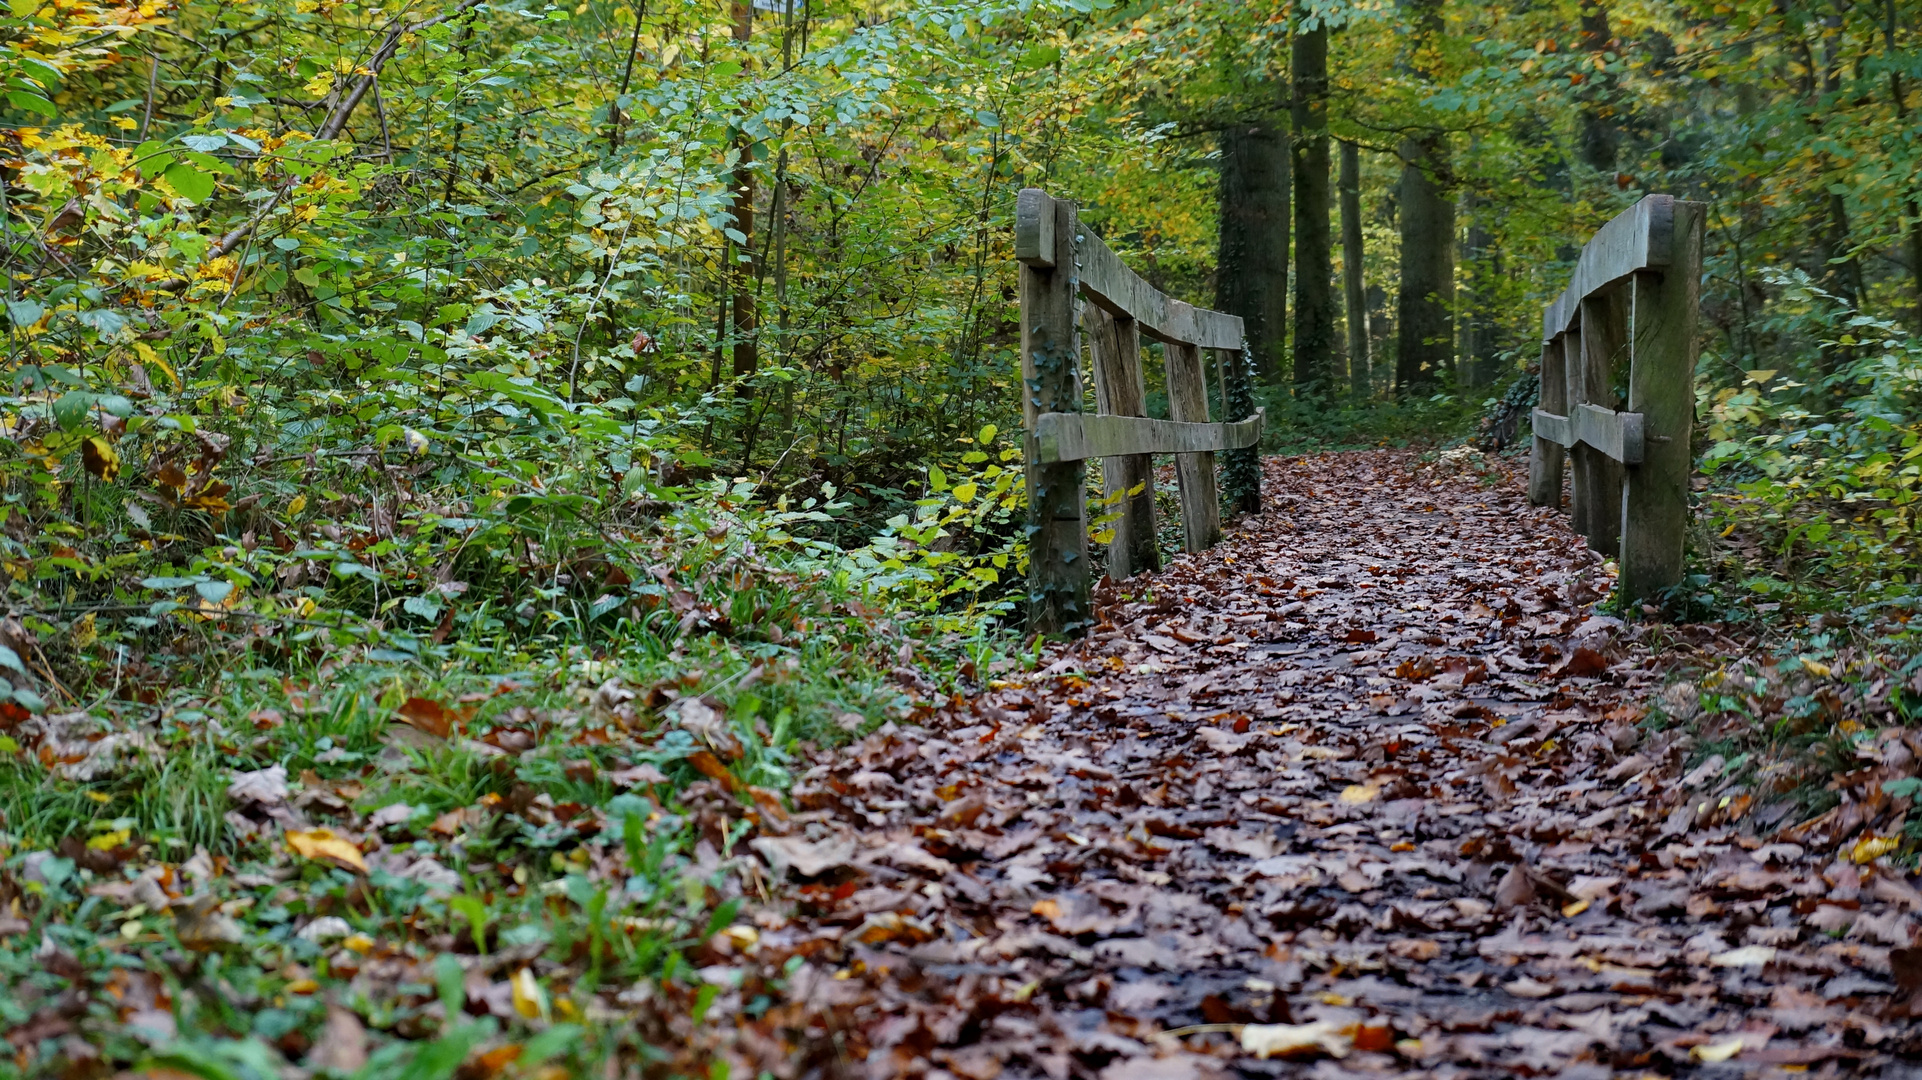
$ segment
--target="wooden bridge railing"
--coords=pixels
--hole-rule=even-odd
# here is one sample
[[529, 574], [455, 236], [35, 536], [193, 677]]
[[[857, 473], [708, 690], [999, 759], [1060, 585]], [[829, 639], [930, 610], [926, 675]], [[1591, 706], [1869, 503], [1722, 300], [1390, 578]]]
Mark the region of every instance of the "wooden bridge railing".
[[1582, 250], [1568, 288], [1545, 310], [1539, 407], [1534, 410], [1530, 496], [1535, 505], [1560, 506], [1564, 450], [1572, 468], [1572, 525], [1597, 553], [1619, 557], [1619, 587], [1630, 601], [1645, 600], [1681, 581], [1691, 461], [1690, 446], [1704, 204], [1651, 194], [1603, 226]]
[[[1210, 423], [1205, 372], [1200, 349], [1230, 351], [1238, 364], [1244, 345], [1242, 319], [1170, 299], [1140, 279], [1079, 219], [1075, 205], [1035, 189], [1022, 189], [1017, 200], [1016, 255], [1022, 265], [1020, 297], [1026, 472], [1029, 499], [1030, 625], [1048, 633], [1082, 633], [1093, 619], [1089, 600], [1093, 575], [1086, 544], [1085, 460], [1102, 458], [1105, 495], [1120, 504], [1107, 570], [1117, 580], [1161, 565], [1155, 535], [1152, 453], [1175, 453], [1186, 550], [1203, 551], [1220, 539], [1220, 513], [1212, 452], [1256, 446], [1263, 422], [1262, 411], [1235, 423]], [[1165, 344], [1165, 368], [1171, 421], [1147, 419], [1140, 336]], [[1080, 330], [1090, 338], [1098, 412], [1083, 413]]]

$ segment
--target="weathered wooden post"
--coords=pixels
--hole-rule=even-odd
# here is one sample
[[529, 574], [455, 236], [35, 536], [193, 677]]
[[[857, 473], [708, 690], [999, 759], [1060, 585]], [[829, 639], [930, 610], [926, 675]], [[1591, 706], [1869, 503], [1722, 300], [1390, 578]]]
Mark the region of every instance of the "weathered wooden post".
[[1089, 564], [1086, 555], [1084, 468], [1080, 460], [1046, 462], [1036, 442], [1036, 420], [1042, 413], [1080, 413], [1082, 400], [1074, 308], [1077, 287], [1074, 239], [1077, 227], [1074, 204], [1053, 199], [1040, 189], [1021, 190], [1016, 210], [1016, 255], [1020, 263], [1021, 353], [1026, 474], [1029, 496], [1029, 625], [1033, 631], [1056, 634], [1077, 634], [1091, 621]]
[[[1563, 487], [1564, 446], [1545, 437], [1542, 431], [1534, 430], [1530, 463], [1529, 499], [1537, 506], [1560, 507]], [[1548, 413], [1564, 416], [1568, 414], [1566, 371], [1561, 340], [1557, 338], [1543, 343], [1541, 353], [1538, 407]]]
[[[1116, 504], [1119, 515], [1108, 551], [1108, 575], [1120, 581], [1143, 571], [1158, 571], [1162, 564], [1156, 537], [1152, 456], [1145, 453], [1103, 458], [1104, 497]], [[1092, 302], [1083, 307], [1083, 321], [1093, 356], [1098, 410], [1103, 414], [1138, 418], [1146, 415], [1145, 379], [1140, 356], [1139, 328], [1136, 319], [1114, 316]]]
[[1632, 279], [1631, 362], [1628, 409], [1644, 417], [1643, 461], [1626, 471], [1620, 586], [1626, 596], [1639, 601], [1682, 582], [1691, 458], [1690, 435], [1694, 417], [1693, 375], [1697, 357], [1696, 319], [1698, 314], [1705, 204], [1678, 200], [1672, 204], [1667, 266], [1636, 273]]
[[[1182, 513], [1185, 549], [1192, 553], [1206, 550], [1220, 540], [1220, 510], [1213, 451], [1176, 454], [1176, 467]], [[1192, 344], [1170, 342], [1165, 344], [1165, 367], [1171, 419], [1178, 422], [1207, 423], [1209, 418], [1205, 373], [1198, 348]]]
[[[1628, 306], [1620, 289], [1610, 287], [1585, 297], [1580, 301], [1581, 324], [1579, 359], [1580, 393], [1572, 402], [1577, 405], [1594, 405], [1610, 411], [1618, 409], [1613, 386], [1613, 367], [1618, 358], [1626, 355]], [[1581, 528], [1592, 549], [1609, 558], [1619, 554], [1623, 464], [1594, 447], [1584, 444], [1575, 449], [1586, 461], [1584, 480], [1586, 487], [1581, 496], [1586, 511]]]

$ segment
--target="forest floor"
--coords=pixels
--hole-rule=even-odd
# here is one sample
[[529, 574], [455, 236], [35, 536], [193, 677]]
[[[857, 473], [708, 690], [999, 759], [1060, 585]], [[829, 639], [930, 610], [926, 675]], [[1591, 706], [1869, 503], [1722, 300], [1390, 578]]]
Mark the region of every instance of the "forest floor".
[[[707, 957], [713, 1000], [707, 1050], [734, 1060], [734, 1073], [946, 1077], [1087, 1076], [1124, 1080], [1279, 1074], [1590, 1075], [1698, 1070], [1706, 1075], [1897, 1070], [1919, 1046], [1908, 1000], [1922, 978], [1913, 920], [1922, 900], [1873, 834], [1834, 851], [1866, 818], [1855, 801], [1800, 827], [1797, 803], [1760, 798], [1768, 773], [1725, 759], [1698, 723], [1699, 691], [1680, 677], [1740, 650], [1713, 627], [1651, 629], [1594, 612], [1612, 583], [1558, 513], [1527, 506], [1519, 477], [1483, 463], [1462, 471], [1389, 451], [1267, 461], [1266, 512], [1235, 524], [1226, 543], [1108, 599], [1098, 631], [1039, 671], [818, 756], [795, 791], [795, 813], [748, 842], [778, 882], [750, 911], [760, 930]], [[1861, 745], [1863, 776], [1908, 766], [1912, 756], [1899, 734]], [[742, 997], [758, 986], [784, 1000], [743, 1011]]]

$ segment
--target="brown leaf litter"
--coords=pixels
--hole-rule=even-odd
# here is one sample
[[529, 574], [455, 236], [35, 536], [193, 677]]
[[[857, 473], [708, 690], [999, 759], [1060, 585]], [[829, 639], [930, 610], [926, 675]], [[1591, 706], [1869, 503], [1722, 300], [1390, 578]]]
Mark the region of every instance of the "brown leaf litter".
[[1267, 511], [1232, 528], [1226, 543], [1152, 578], [1104, 588], [1101, 626], [1034, 676], [954, 700], [816, 760], [796, 789], [793, 816], [766, 819], [738, 857], [773, 888], [751, 910], [759, 931], [714, 939], [715, 984], [775, 987], [776, 1006], [758, 1014], [725, 992], [709, 1011], [708, 1047], [743, 1075], [1159, 1078], [1273, 1074], [1313, 1059], [1315, 1074], [1595, 1076], [1683, 1071], [1877, 1071], [1921, 1050], [1910, 1015], [1922, 985], [1915, 919], [1922, 897], [1876, 850], [1837, 849], [1838, 821], [1784, 829], [1712, 759], [1695, 768], [1690, 735], [1637, 725], [1666, 676], [1646, 628], [1595, 613], [1608, 573], [1553, 512], [1529, 507], [1514, 476], [1486, 485], [1425, 470], [1408, 453], [1375, 452], [1267, 462]]

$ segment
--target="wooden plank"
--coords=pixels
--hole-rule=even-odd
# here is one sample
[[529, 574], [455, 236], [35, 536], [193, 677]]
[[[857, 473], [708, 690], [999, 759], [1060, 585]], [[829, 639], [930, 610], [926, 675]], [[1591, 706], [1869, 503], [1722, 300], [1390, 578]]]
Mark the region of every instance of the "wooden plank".
[[1638, 271], [1669, 266], [1674, 232], [1674, 196], [1650, 194], [1603, 226], [1585, 245], [1565, 290], [1544, 312], [1543, 341], [1550, 341], [1568, 329], [1580, 316], [1580, 302], [1593, 293]]
[[1635, 275], [1633, 286], [1629, 407], [1644, 416], [1646, 446], [1641, 464], [1628, 470], [1625, 497], [1620, 589], [1631, 602], [1647, 601], [1682, 581], [1691, 463], [1690, 435], [1693, 422], [1693, 374], [1697, 357], [1696, 323], [1698, 314], [1705, 204], [1678, 200], [1673, 204], [1672, 245], [1667, 269]]
[[1134, 417], [1064, 413], [1046, 413], [1037, 418], [1036, 439], [1042, 461], [1070, 461], [1147, 454], [1188, 454], [1246, 448], [1258, 444], [1265, 419], [1265, 409], [1258, 409], [1255, 415], [1233, 423], [1200, 423], [1167, 421]]
[[[1142, 335], [1168, 344], [1192, 344], [1203, 348], [1242, 349], [1243, 321], [1237, 316], [1201, 309], [1165, 296], [1137, 275], [1089, 228], [1083, 224], [1076, 235], [1077, 272], [1081, 294], [1116, 317], [1135, 319]], [[1017, 253], [1021, 250], [1017, 231]]]
[[[1580, 368], [1580, 394], [1571, 401], [1571, 416], [1580, 416], [1584, 406], [1600, 406], [1607, 412], [1615, 411], [1614, 368], [1618, 361], [1626, 361], [1628, 337], [1628, 298], [1623, 287], [1611, 287], [1586, 296], [1581, 303], [1582, 346]], [[1623, 466], [1592, 443], [1580, 442], [1573, 452], [1586, 457], [1585, 481], [1588, 486], [1584, 496], [1588, 509], [1584, 522], [1590, 548], [1609, 558], [1619, 554]]]
[[[1145, 453], [1105, 457], [1102, 468], [1105, 497], [1119, 514], [1108, 549], [1107, 572], [1112, 579], [1124, 580], [1139, 572], [1153, 572], [1162, 568], [1156, 532], [1152, 457]], [[1133, 319], [1116, 319], [1095, 303], [1083, 307], [1083, 320], [1093, 357], [1098, 409], [1106, 416], [1089, 418], [1093, 420], [1144, 416], [1146, 395], [1137, 324]], [[1037, 419], [1039, 451], [1047, 455], [1050, 441], [1045, 432], [1053, 417], [1081, 418], [1076, 414], [1050, 413]]]
[[1626, 465], [1642, 463], [1644, 451], [1644, 417], [1638, 413], [1614, 410], [1586, 403], [1579, 406], [1573, 420], [1573, 437], [1577, 442], [1591, 447], [1614, 462]]
[[1038, 633], [1079, 634], [1091, 625], [1090, 572], [1085, 543], [1085, 470], [1080, 461], [1043, 462], [1038, 452], [1035, 421], [1041, 414], [1080, 410], [1082, 397], [1079, 373], [1079, 344], [1075, 323], [1074, 235], [1076, 222], [1073, 204], [1052, 199], [1037, 189], [1024, 189], [1018, 197], [1017, 218], [1026, 207], [1037, 223], [1051, 214], [1052, 226], [1033, 225], [1032, 236], [1053, 235], [1052, 266], [1039, 265], [1040, 253], [1020, 269], [1021, 357], [1024, 391], [1026, 479], [1029, 497], [1028, 537], [1030, 556], [1028, 611], [1030, 628]]
[[[1591, 492], [1588, 477], [1590, 462], [1586, 453], [1571, 450], [1567, 454], [1569, 467], [1570, 507], [1570, 526], [1579, 536], [1588, 537]], [[1582, 328], [1579, 322], [1560, 338], [1564, 382], [1563, 411], [1565, 415], [1580, 399], [1582, 382], [1581, 377]]]
[[1573, 429], [1568, 417], [1550, 413], [1538, 407], [1532, 412], [1531, 425], [1538, 439], [1559, 447], [1571, 447], [1574, 443]]
[[1538, 438], [1552, 445], [1569, 448], [1582, 444], [1615, 461], [1630, 465], [1642, 463], [1644, 451], [1644, 417], [1638, 413], [1614, 411], [1590, 404], [1578, 405], [1574, 418], [1552, 414], [1538, 407], [1532, 413], [1532, 426]]
[[1056, 249], [1054, 200], [1040, 189], [1028, 188], [1018, 192], [1015, 227], [1016, 259], [1027, 266], [1046, 269], [1055, 266]]
[[[1562, 478], [1565, 455], [1565, 442], [1545, 438], [1540, 427], [1532, 424], [1535, 434], [1531, 450], [1529, 496], [1533, 505], [1559, 507], [1563, 488]], [[1566, 384], [1560, 340], [1546, 342], [1542, 348], [1538, 413], [1562, 416], [1566, 411]]]
[[[1220, 540], [1220, 509], [1212, 452], [1177, 453], [1176, 463], [1182, 513], [1185, 549], [1192, 553], [1206, 550]], [[1209, 416], [1205, 378], [1199, 349], [1194, 345], [1171, 343], [1165, 346], [1165, 365], [1171, 417], [1177, 422], [1206, 424]]]

